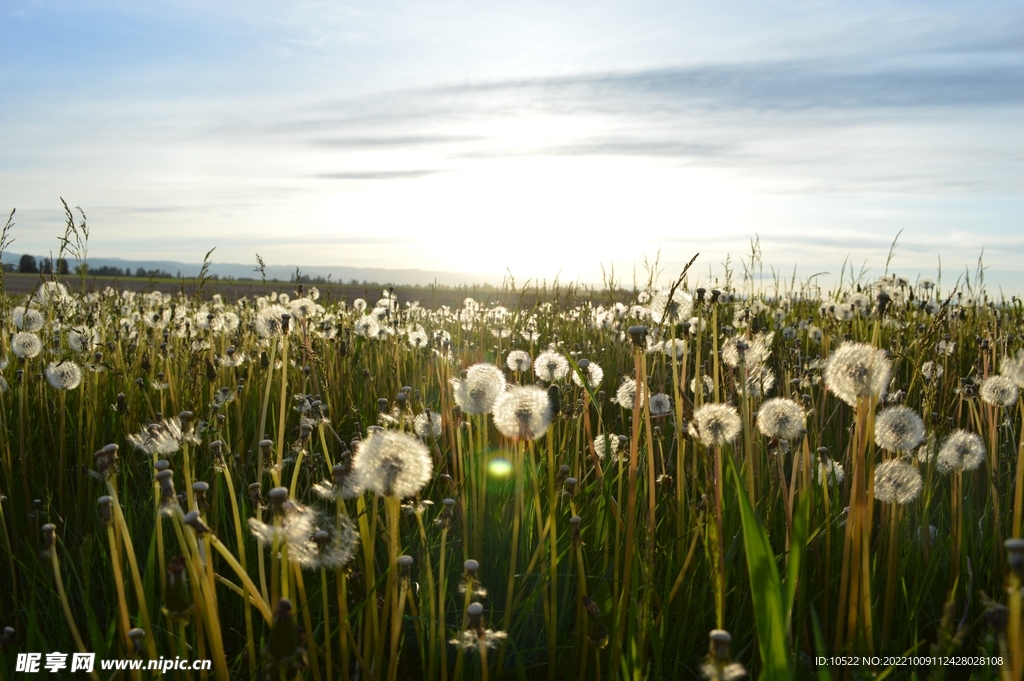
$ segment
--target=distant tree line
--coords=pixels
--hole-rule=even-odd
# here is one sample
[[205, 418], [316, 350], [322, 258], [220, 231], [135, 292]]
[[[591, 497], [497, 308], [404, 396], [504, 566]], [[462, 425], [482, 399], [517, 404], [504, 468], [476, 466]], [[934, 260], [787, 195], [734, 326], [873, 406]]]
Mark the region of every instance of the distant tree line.
[[[115, 266], [107, 266], [91, 267], [87, 264], [74, 267], [74, 274], [84, 273], [93, 276], [116, 277], [155, 278], [176, 278], [170, 273], [160, 269], [154, 269], [148, 270], [142, 267], [138, 267], [133, 271], [129, 266], [122, 269]], [[26, 254], [21, 256], [16, 271], [24, 273], [60, 274], [65, 275], [69, 274], [69, 265], [65, 259], [57, 259], [56, 263], [49, 257], [38, 260], [32, 255]]]

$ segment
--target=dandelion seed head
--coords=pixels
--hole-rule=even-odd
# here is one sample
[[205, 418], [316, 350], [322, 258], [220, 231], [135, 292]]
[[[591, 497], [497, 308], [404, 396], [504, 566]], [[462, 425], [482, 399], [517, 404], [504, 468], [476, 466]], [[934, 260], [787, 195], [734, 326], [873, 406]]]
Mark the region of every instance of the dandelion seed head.
[[1016, 357], [1004, 357], [1001, 362], [1000, 367], [1000, 374], [1008, 378], [1019, 388], [1024, 388], [1024, 350], [1017, 352]]
[[532, 360], [529, 354], [522, 350], [513, 350], [508, 355], [506, 359], [506, 363], [510, 370], [517, 372], [523, 372], [528, 370], [532, 364]]
[[549, 382], [554, 382], [559, 381], [565, 378], [569, 371], [569, 364], [566, 358], [557, 352], [548, 350], [538, 355], [534, 362], [534, 371], [539, 379]]
[[844, 343], [834, 352], [825, 365], [824, 376], [827, 388], [843, 401], [852, 406], [856, 406], [858, 398], [865, 397], [876, 399], [883, 397], [889, 382], [891, 364], [884, 352], [866, 344], [852, 343]]
[[697, 438], [707, 447], [720, 446], [735, 440], [741, 432], [741, 420], [737, 411], [734, 407], [724, 404], [712, 403], [703, 405], [694, 412], [692, 421], [689, 426], [690, 435]]
[[[285, 332], [284, 326], [282, 320], [282, 316], [286, 314], [290, 314], [289, 310], [280, 304], [276, 304], [267, 306], [258, 312], [255, 319], [255, 328], [258, 335], [262, 338], [273, 338], [282, 336]], [[293, 327], [289, 326], [289, 330]]]
[[604, 459], [610, 456], [617, 460], [618, 453], [622, 450], [622, 446], [618, 436], [610, 433], [606, 435], [599, 435], [593, 442], [594, 450], [599, 458]]
[[893, 452], [910, 452], [925, 440], [925, 427], [923, 421], [913, 409], [903, 406], [895, 406], [885, 409], [876, 415], [875, 424], [875, 439], [878, 446]]
[[428, 410], [417, 415], [414, 421], [414, 432], [420, 437], [424, 439], [436, 438], [440, 436], [442, 427], [442, 417], [439, 413]]
[[670, 398], [665, 393], [658, 393], [651, 396], [650, 405], [650, 412], [652, 416], [661, 416], [669, 414], [672, 410], [672, 406]]
[[490, 649], [496, 649], [507, 637], [507, 633], [502, 631], [496, 631], [489, 629], [478, 631], [474, 629], [468, 629], [461, 632], [460, 636], [449, 641], [451, 645], [458, 647], [468, 652], [478, 651], [483, 647]]
[[[599, 387], [604, 377], [604, 371], [596, 362], [590, 361], [585, 368], [580, 366], [581, 372], [585, 379], [587, 387], [594, 388]], [[577, 372], [573, 371], [571, 375], [573, 383], [580, 387], [584, 387], [579, 375]]]
[[460, 381], [453, 381], [455, 401], [465, 414], [481, 414], [490, 412], [499, 396], [505, 390], [505, 379], [500, 369], [493, 365], [482, 363], [471, 366], [467, 371], [465, 378]]
[[982, 440], [977, 434], [963, 430], [956, 430], [948, 436], [939, 450], [935, 464], [938, 471], [944, 474], [959, 471], [971, 471], [979, 467], [985, 461], [986, 451]]
[[496, 399], [492, 413], [495, 425], [504, 436], [513, 439], [536, 439], [545, 433], [553, 415], [548, 391], [535, 386], [511, 386]]
[[674, 292], [668, 289], [657, 292], [650, 301], [650, 315], [655, 323], [675, 323], [689, 317], [693, 310], [693, 300], [689, 293], [677, 288]]
[[783, 398], [774, 398], [763, 403], [757, 413], [757, 427], [760, 432], [768, 437], [784, 439], [795, 439], [803, 433], [806, 425], [806, 417], [804, 409], [794, 401]]
[[845, 478], [845, 470], [842, 464], [836, 461], [824, 457], [819, 462], [818, 466], [817, 481], [820, 485], [827, 483], [831, 485], [841, 486]]
[[383, 495], [404, 499], [417, 495], [430, 478], [433, 470], [433, 463], [428, 448], [420, 439], [401, 431], [389, 430], [371, 433], [366, 439], [360, 441], [353, 456], [352, 467], [361, 488]]
[[12, 319], [16, 327], [20, 330], [28, 332], [35, 332], [40, 330], [44, 327], [45, 319], [37, 309], [18, 306], [13, 309], [12, 314]]
[[731, 367], [736, 368], [742, 362], [745, 366], [750, 367], [766, 363], [771, 356], [771, 346], [774, 336], [773, 332], [755, 334], [749, 341], [744, 336], [736, 336], [727, 340], [723, 345], [721, 351], [723, 361]]
[[36, 335], [30, 332], [23, 331], [14, 334], [11, 340], [11, 350], [18, 358], [28, 359], [36, 357], [42, 351], [42, 342]]
[[875, 470], [874, 487], [874, 494], [876, 499], [887, 503], [908, 504], [916, 500], [922, 489], [923, 483], [920, 473], [915, 466], [896, 460], [890, 460], [878, 465]]
[[45, 372], [46, 379], [53, 388], [66, 391], [71, 390], [78, 387], [82, 379], [82, 372], [80, 367], [76, 364], [68, 360], [57, 362], [52, 362], [46, 367]]
[[996, 375], [988, 378], [983, 381], [979, 391], [979, 395], [983, 401], [991, 405], [1009, 407], [1016, 403], [1018, 396], [1018, 387], [1011, 379], [1003, 375]]
[[644, 400], [644, 391], [641, 391], [639, 400], [637, 400], [637, 385], [635, 380], [631, 378], [626, 378], [617, 390], [615, 397], [611, 400], [625, 409], [631, 411], [636, 408], [643, 406]]
[[943, 376], [944, 372], [942, 365], [933, 361], [929, 361], [922, 364], [921, 369], [923, 377], [927, 380], [938, 380]]

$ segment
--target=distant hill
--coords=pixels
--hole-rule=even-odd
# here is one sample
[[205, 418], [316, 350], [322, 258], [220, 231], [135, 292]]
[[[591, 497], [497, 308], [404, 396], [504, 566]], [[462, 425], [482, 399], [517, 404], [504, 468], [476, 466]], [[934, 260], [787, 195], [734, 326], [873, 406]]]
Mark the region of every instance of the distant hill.
[[[479, 285], [487, 284], [501, 286], [504, 277], [485, 274], [406, 269], [368, 268], [340, 266], [299, 267], [302, 276], [316, 279], [329, 277], [332, 282], [347, 284], [353, 282], [412, 286], [437, 284], [442, 286]], [[88, 262], [91, 268], [112, 267], [133, 272], [140, 268], [149, 271], [159, 270], [175, 276], [196, 277], [199, 273], [203, 264], [163, 260], [132, 260], [117, 258], [89, 257]], [[262, 275], [254, 270], [256, 264], [245, 264], [212, 262], [209, 273], [221, 278], [250, 279], [259, 281]], [[287, 282], [293, 279], [296, 272], [296, 265], [267, 265], [266, 270], [266, 279]], [[3, 253], [3, 263], [17, 265], [21, 258], [21, 254]], [[71, 259], [69, 266], [73, 269], [76, 263]], [[44, 255], [38, 254], [36, 259], [41, 261]]]

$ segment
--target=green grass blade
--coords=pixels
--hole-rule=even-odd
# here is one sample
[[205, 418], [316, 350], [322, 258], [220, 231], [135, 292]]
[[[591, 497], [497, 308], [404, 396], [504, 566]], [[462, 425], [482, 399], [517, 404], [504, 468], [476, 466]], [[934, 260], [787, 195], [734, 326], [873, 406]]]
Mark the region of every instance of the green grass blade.
[[781, 580], [775, 562], [775, 557], [768, 539], [750, 504], [730, 456], [724, 456], [734, 483], [735, 494], [740, 506], [744, 544], [755, 613], [755, 622], [761, 659], [761, 678], [781, 681], [792, 679], [786, 640], [786, 622]]

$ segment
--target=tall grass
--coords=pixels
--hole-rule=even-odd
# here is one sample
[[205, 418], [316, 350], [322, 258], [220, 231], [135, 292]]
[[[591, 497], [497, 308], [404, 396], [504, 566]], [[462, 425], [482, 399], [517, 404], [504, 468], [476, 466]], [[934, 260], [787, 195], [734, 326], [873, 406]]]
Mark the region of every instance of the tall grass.
[[[996, 655], [1005, 663], [972, 668], [976, 678], [1021, 679], [1024, 662], [1020, 593], [1020, 539], [1022, 458], [1021, 403], [992, 404], [979, 398], [979, 386], [1011, 363], [1024, 338], [1024, 308], [1018, 299], [990, 301], [981, 289], [948, 291], [891, 277], [830, 292], [778, 285], [770, 294], [728, 281], [703, 283], [686, 271], [665, 291], [652, 285], [601, 292], [554, 286], [512, 309], [485, 301], [431, 310], [385, 293], [376, 305], [316, 298], [312, 291], [235, 301], [158, 293], [74, 292], [48, 281], [29, 299], [4, 299], [0, 453], [0, 625], [11, 627], [0, 652], [0, 675], [12, 679], [16, 652], [94, 651], [102, 658], [212, 658], [217, 679], [620, 679], [730, 678], [742, 667], [760, 678], [866, 678], [887, 669], [815, 667], [814, 656], [850, 653]], [[510, 385], [533, 384], [547, 391], [549, 424], [537, 433], [503, 434], [488, 415], [457, 405], [460, 372], [480, 363], [500, 367]], [[358, 467], [378, 429], [412, 433], [428, 411], [441, 416], [418, 435], [430, 464], [424, 485], [399, 494], [396, 478], [373, 488]], [[883, 389], [846, 403], [822, 379], [828, 358], [847, 341], [883, 349], [892, 369]], [[898, 402], [921, 414], [929, 434], [907, 455], [877, 449], [873, 429], [877, 412]], [[875, 501], [875, 466], [891, 458], [909, 462], [925, 481], [921, 494], [905, 506]], [[984, 466], [949, 474], [936, 461], [942, 441], [957, 428], [980, 435], [986, 450]], [[786, 397], [803, 407], [806, 419], [794, 438], [763, 435], [760, 408], [769, 397]], [[29, 358], [13, 353], [18, 307], [43, 313], [42, 352]], [[740, 430], [715, 441], [694, 411], [709, 403], [734, 406]], [[504, 361], [513, 348], [535, 357], [548, 348], [567, 362], [559, 375], [513, 370]], [[82, 385], [58, 391], [43, 377], [48, 364], [64, 361], [83, 367]], [[949, 671], [939, 666], [888, 670], [889, 678], [941, 678]], [[72, 328], [96, 329], [97, 343], [70, 342]], [[603, 381], [587, 383], [592, 366], [603, 368]], [[634, 381], [631, 395], [616, 394], [627, 379]]]

